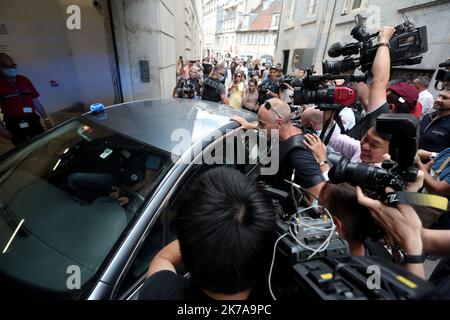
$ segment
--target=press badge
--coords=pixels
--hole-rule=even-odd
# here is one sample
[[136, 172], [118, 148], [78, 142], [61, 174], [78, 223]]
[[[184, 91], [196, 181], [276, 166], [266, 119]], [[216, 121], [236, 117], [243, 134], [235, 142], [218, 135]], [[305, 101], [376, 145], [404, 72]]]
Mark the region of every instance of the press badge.
[[26, 122], [22, 122], [24, 123], [19, 123], [19, 127], [22, 129], [29, 128], [29, 124]]
[[33, 113], [33, 109], [29, 107], [24, 107], [23, 110], [24, 113]]
[[107, 149], [99, 156], [103, 159], [105, 159], [109, 157], [113, 152], [111, 149]]

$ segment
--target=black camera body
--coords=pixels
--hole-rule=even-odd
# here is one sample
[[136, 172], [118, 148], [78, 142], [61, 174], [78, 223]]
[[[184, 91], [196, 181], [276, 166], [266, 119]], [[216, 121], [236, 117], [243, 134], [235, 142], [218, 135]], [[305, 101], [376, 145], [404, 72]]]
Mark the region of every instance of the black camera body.
[[[351, 34], [354, 39], [358, 41], [357, 43], [351, 43], [343, 46], [339, 43], [332, 44], [328, 52], [329, 56], [333, 58], [344, 56], [345, 58], [340, 61], [323, 61], [323, 73], [338, 74], [358, 68], [364, 73], [371, 70], [378, 48], [373, 42], [376, 37], [378, 37], [378, 33], [372, 34], [368, 33], [364, 24], [365, 18], [358, 14], [356, 17], [356, 27], [352, 30]], [[422, 62], [422, 54], [428, 51], [428, 47], [427, 30], [426, 26], [415, 28], [405, 15], [405, 22], [397, 26], [395, 34], [390, 41], [391, 51], [391, 62], [392, 66], [414, 65]], [[354, 55], [359, 55], [359, 57], [351, 57]]]
[[196, 93], [194, 84], [188, 79], [182, 79], [182, 84], [178, 87], [177, 92], [178, 97], [182, 98], [193, 99]]
[[436, 81], [435, 88], [437, 91], [441, 91], [445, 89], [446, 86], [450, 80], [450, 59], [447, 60], [447, 61], [440, 64], [439, 67], [442, 68], [446, 68], [438, 70], [436, 77]]
[[[435, 288], [432, 284], [409, 273], [399, 266], [394, 264], [387, 260], [375, 257], [351, 257], [348, 243], [340, 238], [334, 230], [327, 247], [319, 253], [312, 257], [312, 249], [317, 250], [331, 234], [326, 230], [331, 230], [332, 222], [323, 216], [318, 210], [298, 208], [295, 220], [285, 209], [286, 202], [290, 201], [288, 193], [271, 187], [262, 183], [261, 187], [267, 195], [271, 197], [277, 219], [277, 234], [279, 238], [274, 255], [277, 259], [272, 262], [273, 269], [272, 275], [269, 279], [271, 289], [278, 299], [291, 301], [320, 300], [383, 300], [406, 299], [424, 299], [432, 297]], [[374, 268], [379, 270], [380, 284], [379, 288], [368, 287]], [[307, 225], [300, 224], [296, 219], [304, 219]], [[301, 241], [305, 245], [300, 245], [297, 241]]]
[[392, 160], [383, 162], [383, 167], [380, 168], [368, 165], [351, 163], [350, 160], [341, 155], [335, 154], [330, 154], [329, 159], [333, 166], [329, 174], [331, 181], [336, 184], [347, 182], [365, 189], [381, 193], [383, 193], [386, 187], [390, 187], [397, 191], [402, 191], [408, 182], [413, 182], [417, 179], [418, 170], [415, 166], [415, 157], [417, 150], [417, 143], [416, 139], [419, 123], [418, 119], [414, 115], [406, 114], [383, 114], [377, 119], [376, 126], [378, 133], [387, 135], [391, 135], [390, 144], [390, 154]]
[[[357, 97], [356, 90], [346, 85], [350, 82], [365, 82], [367, 78], [364, 76], [342, 75], [333, 75], [329, 74], [323, 75], [314, 75], [312, 70], [308, 68], [306, 79], [294, 79], [296, 80], [291, 82], [294, 87], [294, 105], [313, 104], [318, 105], [321, 110], [338, 110], [347, 107], [351, 107], [356, 103]], [[337, 80], [344, 80], [344, 84], [337, 86], [332, 83]]]

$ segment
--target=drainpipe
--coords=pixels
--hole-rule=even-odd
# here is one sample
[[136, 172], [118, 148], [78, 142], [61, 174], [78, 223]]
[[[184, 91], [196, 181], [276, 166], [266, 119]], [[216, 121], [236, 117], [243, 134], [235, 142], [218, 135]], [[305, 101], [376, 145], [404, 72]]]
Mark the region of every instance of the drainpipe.
[[109, 18], [110, 23], [110, 27], [112, 35], [112, 42], [114, 54], [115, 66], [116, 64], [117, 81], [118, 99], [119, 99], [118, 103], [123, 103], [124, 101], [123, 95], [121, 78], [119, 61], [118, 54], [117, 43], [116, 41], [115, 28], [113, 20], [112, 8], [111, 4], [111, 0], [108, 0], [107, 2]]
[[335, 0], [333, 9], [332, 14], [329, 25], [326, 41], [323, 53], [322, 60], [324, 60], [327, 52], [328, 43], [330, 35], [331, 29], [331, 28], [333, 24], [335, 13], [337, 2], [337, 0]]
[[325, 19], [328, 11], [329, 1], [330, 0], [326, 0], [324, 13], [323, 13], [318, 34], [316, 38], [317, 39], [316, 42], [314, 50], [314, 53], [313, 66], [315, 66], [317, 59], [318, 52], [322, 37], [323, 27], [324, 29]]

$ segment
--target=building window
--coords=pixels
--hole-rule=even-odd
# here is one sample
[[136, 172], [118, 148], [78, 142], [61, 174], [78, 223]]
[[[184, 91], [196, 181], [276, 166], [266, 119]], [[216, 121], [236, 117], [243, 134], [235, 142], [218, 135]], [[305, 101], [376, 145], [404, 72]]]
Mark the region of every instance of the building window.
[[309, 0], [308, 11], [308, 17], [311, 17], [316, 16], [317, 8], [317, 0]]
[[368, 4], [368, 0], [344, 0], [344, 3], [342, 13], [344, 15], [349, 13], [353, 11], [359, 11], [367, 8]]
[[288, 0], [289, 2], [287, 8], [291, 8], [289, 9], [288, 10], [289, 14], [288, 21], [291, 22], [294, 20], [296, 5], [297, 4], [297, 0]]
[[271, 23], [272, 22], [271, 28], [275, 28], [278, 27], [279, 23], [280, 15], [278, 14], [274, 15], [272, 17]]

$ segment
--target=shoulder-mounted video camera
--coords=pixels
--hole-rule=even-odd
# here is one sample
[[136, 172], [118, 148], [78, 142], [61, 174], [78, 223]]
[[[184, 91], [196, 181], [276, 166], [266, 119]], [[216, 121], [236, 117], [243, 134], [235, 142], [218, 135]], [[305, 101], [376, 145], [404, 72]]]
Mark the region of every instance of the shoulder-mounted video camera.
[[[323, 75], [314, 75], [312, 69], [308, 69], [306, 79], [296, 79], [290, 83], [294, 88], [294, 105], [313, 104], [317, 104], [322, 111], [331, 110], [337, 110], [346, 107], [351, 107], [356, 103], [357, 97], [357, 91], [347, 85], [351, 82], [366, 82], [367, 76], [341, 75], [333, 75], [329, 74]], [[340, 85], [336, 85], [336, 81], [340, 80], [345, 82]]]
[[[374, 257], [352, 257], [348, 243], [340, 237], [335, 228], [330, 211], [327, 215], [317, 207], [307, 208], [298, 207], [294, 215], [287, 211], [284, 205], [290, 199], [288, 193], [263, 184], [264, 192], [273, 199], [274, 213], [277, 218], [277, 232], [278, 236], [273, 257], [271, 271], [268, 281], [272, 296], [277, 299], [293, 301], [318, 300], [387, 300], [424, 299], [433, 297], [434, 286], [385, 259]], [[374, 275], [371, 271], [375, 265], [379, 271], [380, 287], [374, 290], [368, 286], [369, 280]]]
[[[358, 14], [355, 19], [356, 25], [351, 32], [352, 37], [359, 42], [344, 45], [337, 43], [333, 44], [328, 51], [328, 55], [333, 59], [342, 56], [346, 57], [340, 61], [329, 61], [325, 60], [323, 63], [323, 73], [338, 74], [359, 68], [364, 73], [371, 70], [379, 46], [373, 43], [374, 39], [378, 37], [379, 33], [369, 34], [365, 26], [365, 18]], [[428, 51], [427, 30], [426, 26], [416, 28], [408, 19], [405, 14], [403, 14], [405, 21], [396, 27], [396, 32], [390, 41], [392, 66], [416, 65], [422, 62], [422, 54]], [[359, 57], [351, 57], [355, 55], [359, 55]]]

